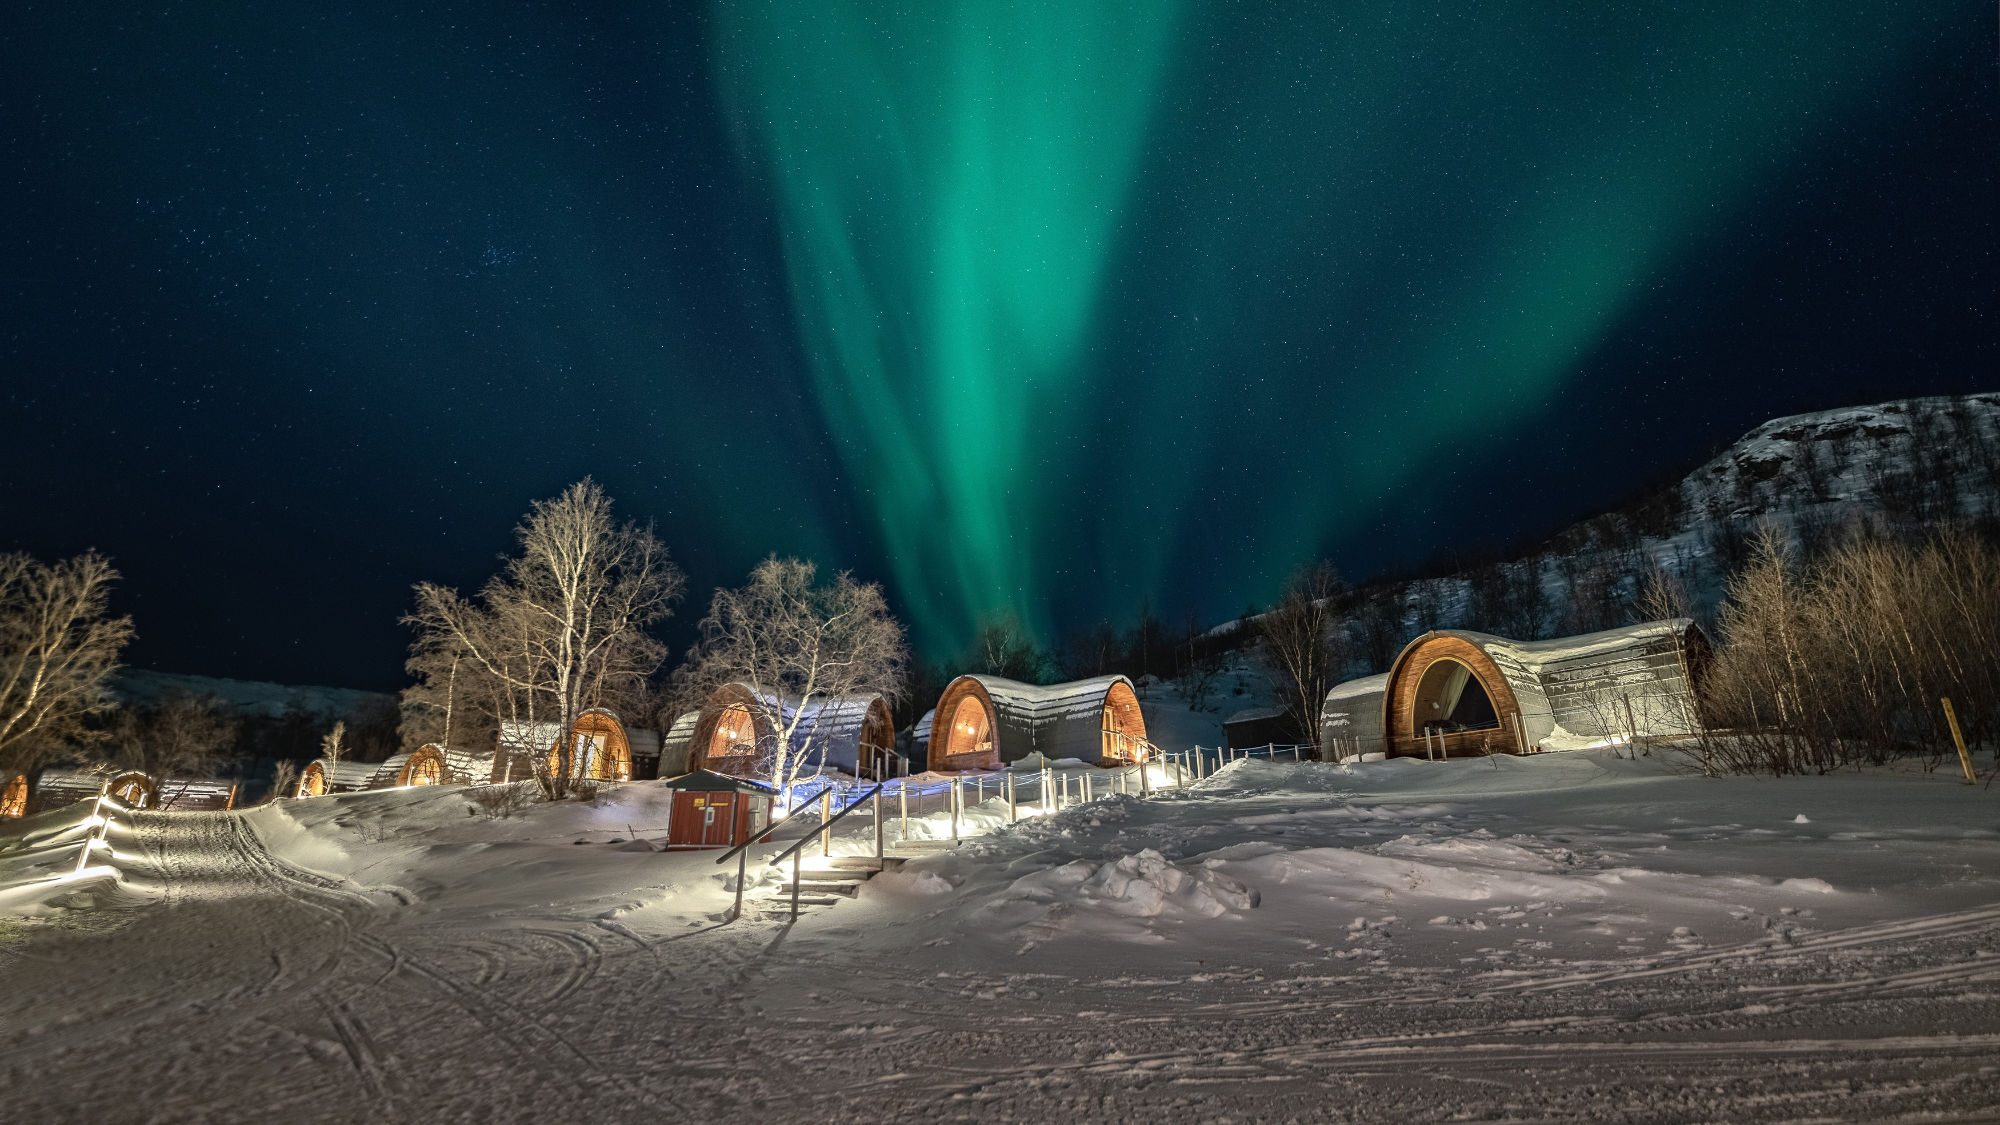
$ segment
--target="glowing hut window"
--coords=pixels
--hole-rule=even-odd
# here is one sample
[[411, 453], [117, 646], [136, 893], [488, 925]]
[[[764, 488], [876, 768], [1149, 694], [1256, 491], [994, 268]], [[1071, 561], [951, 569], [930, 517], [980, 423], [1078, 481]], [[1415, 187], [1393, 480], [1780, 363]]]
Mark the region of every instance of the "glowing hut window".
[[1128, 740], [1123, 731], [1116, 708], [1108, 700], [1102, 709], [1101, 720], [1101, 732], [1102, 738], [1101, 753], [1103, 758], [1121, 760], [1130, 759]]
[[16, 774], [11, 777], [5, 787], [4, 793], [0, 793], [0, 818], [17, 818], [26, 815], [28, 795], [28, 781], [25, 774]]
[[967, 699], [957, 707], [953, 716], [946, 757], [989, 754], [993, 751], [992, 729], [986, 710], [972, 699]]
[[441, 784], [443, 780], [442, 760], [431, 753], [420, 752], [412, 758], [408, 772], [408, 784], [414, 786], [428, 786]]

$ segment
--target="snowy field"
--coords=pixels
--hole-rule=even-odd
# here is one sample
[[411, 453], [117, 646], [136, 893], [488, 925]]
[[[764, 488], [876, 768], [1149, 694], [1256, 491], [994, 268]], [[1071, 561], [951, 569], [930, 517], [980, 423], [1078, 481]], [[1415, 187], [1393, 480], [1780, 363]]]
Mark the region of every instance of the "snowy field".
[[[2000, 794], [1912, 771], [1797, 779], [1708, 780], [1600, 750], [1525, 759], [1334, 766], [1241, 762], [1181, 794], [1107, 797], [916, 860], [787, 927], [766, 868], [739, 923], [719, 924], [733, 896], [711, 854], [652, 851], [666, 806], [655, 784], [492, 821], [453, 788], [353, 794], [226, 814], [127, 815], [109, 829], [120, 880], [34, 881], [74, 867], [86, 808], [34, 818], [1, 839], [0, 1066], [12, 1121], [308, 1121], [837, 1120], [1993, 1120], [2000, 1092]], [[842, 851], [872, 843], [872, 826], [854, 817]]]

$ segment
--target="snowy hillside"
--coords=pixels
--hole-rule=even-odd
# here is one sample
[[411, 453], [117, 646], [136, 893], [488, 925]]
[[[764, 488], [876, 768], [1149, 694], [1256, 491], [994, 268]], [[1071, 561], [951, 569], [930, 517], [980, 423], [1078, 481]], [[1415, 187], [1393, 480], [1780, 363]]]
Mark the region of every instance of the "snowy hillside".
[[[788, 829], [753, 858], [746, 918], [724, 925], [734, 872], [709, 853], [657, 851], [668, 801], [654, 782], [492, 821], [458, 788], [397, 790], [290, 802], [232, 814], [122, 814], [96, 864], [123, 877], [65, 880], [87, 826], [80, 811], [51, 812], [1, 833], [0, 1076], [18, 1120], [544, 1121], [682, 1116], [716, 1121], [1159, 1120], [1989, 1120], [1997, 1104], [1991, 1059], [2000, 1045], [2000, 841], [1994, 793], [1914, 770], [1788, 779], [1704, 780], [1666, 760], [1590, 752], [1432, 764], [1406, 760], [1351, 766], [1241, 762], [1184, 791], [1107, 796], [1010, 827], [994, 793], [965, 816], [993, 831], [954, 850], [926, 854], [789, 926], [765, 858], [797, 837]], [[836, 854], [867, 851], [873, 828], [852, 818], [837, 828]]]
[[[1746, 556], [1751, 535], [1766, 522], [1784, 531], [1809, 554], [1852, 523], [1865, 520], [1905, 534], [1950, 521], [2000, 521], [2000, 393], [1897, 401], [1790, 416], [1765, 422], [1679, 481], [1647, 493], [1622, 508], [1577, 522], [1552, 536], [1537, 553], [1456, 573], [1372, 584], [1362, 589], [1344, 625], [1352, 676], [1382, 672], [1407, 640], [1432, 628], [1467, 628], [1525, 640], [1586, 633], [1636, 622], [1647, 615], [1638, 595], [1646, 575], [1659, 570], [1679, 582], [1696, 617], [1710, 615], [1722, 599], [1727, 578]], [[1254, 617], [1217, 625], [1208, 635], [1219, 638], [1240, 632]]]
[[125, 702], [144, 706], [177, 692], [214, 697], [230, 710], [246, 717], [277, 719], [293, 712], [321, 719], [341, 718], [370, 708], [395, 707], [396, 697], [390, 694], [319, 686], [296, 686], [127, 668], [116, 673], [112, 690]]
[[2000, 510], [2000, 392], [1960, 397], [1907, 400], [1784, 417], [1763, 424], [1686, 478], [1682, 485], [1690, 527], [1720, 518], [1745, 519], [1778, 513], [1791, 515], [1826, 503], [1894, 514], [1935, 504], [1936, 510], [1912, 514], [1978, 516]]

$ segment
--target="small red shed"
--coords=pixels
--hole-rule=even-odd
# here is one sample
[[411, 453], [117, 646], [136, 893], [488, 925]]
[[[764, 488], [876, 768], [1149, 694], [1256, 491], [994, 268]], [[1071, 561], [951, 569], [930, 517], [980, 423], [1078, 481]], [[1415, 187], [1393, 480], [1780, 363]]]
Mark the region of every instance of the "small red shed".
[[672, 795], [668, 829], [668, 848], [727, 848], [748, 842], [770, 825], [772, 804], [778, 793], [769, 786], [703, 769], [666, 780], [665, 785]]

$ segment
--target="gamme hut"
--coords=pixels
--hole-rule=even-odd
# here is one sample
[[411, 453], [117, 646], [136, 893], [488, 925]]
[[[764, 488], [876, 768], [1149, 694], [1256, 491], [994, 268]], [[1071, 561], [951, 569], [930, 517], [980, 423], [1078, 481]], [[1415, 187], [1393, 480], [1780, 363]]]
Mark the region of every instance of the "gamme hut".
[[817, 697], [802, 703], [796, 698], [779, 699], [742, 682], [728, 682], [711, 692], [689, 733], [687, 765], [690, 771], [707, 770], [737, 778], [768, 779], [780, 726], [797, 720], [794, 749], [804, 771], [838, 771], [859, 777], [882, 778], [894, 775], [899, 759], [894, 750], [895, 732], [888, 698], [878, 693]]
[[989, 675], [961, 675], [946, 686], [936, 707], [928, 749], [928, 769], [939, 771], [997, 768], [1038, 754], [1048, 760], [1074, 759], [1106, 766], [1140, 761], [1147, 747], [1145, 720], [1131, 680], [1118, 674], [1047, 686], [1032, 685]]
[[1409, 642], [1392, 666], [1382, 687], [1382, 731], [1390, 755], [1513, 753], [1582, 748], [1619, 743], [1635, 738], [1689, 734], [1697, 727], [1697, 689], [1710, 649], [1705, 635], [1690, 619], [1680, 618], [1546, 641], [1524, 642], [1463, 630], [1432, 631]]

